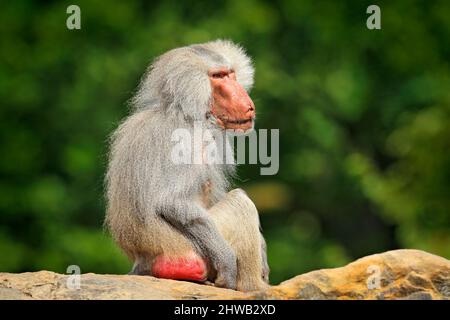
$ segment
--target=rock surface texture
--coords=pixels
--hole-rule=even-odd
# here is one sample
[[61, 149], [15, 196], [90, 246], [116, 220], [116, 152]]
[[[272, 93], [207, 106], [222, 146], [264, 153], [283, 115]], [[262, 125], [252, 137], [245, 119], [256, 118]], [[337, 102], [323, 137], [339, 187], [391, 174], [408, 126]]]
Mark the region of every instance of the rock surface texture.
[[357, 260], [341, 268], [319, 270], [298, 276], [262, 291], [246, 293], [204, 285], [180, 281], [158, 279], [148, 276], [83, 274], [79, 279], [80, 288], [76, 289], [77, 279], [72, 276], [45, 271], [18, 274], [0, 273], [0, 299], [450, 299], [450, 260], [418, 250], [396, 250], [369, 256]]

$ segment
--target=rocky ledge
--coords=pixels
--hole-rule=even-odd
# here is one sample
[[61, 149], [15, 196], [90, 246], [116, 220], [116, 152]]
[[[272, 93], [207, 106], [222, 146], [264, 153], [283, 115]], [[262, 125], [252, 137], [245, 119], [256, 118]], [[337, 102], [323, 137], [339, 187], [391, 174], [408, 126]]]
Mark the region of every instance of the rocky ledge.
[[369, 256], [357, 260], [341, 268], [319, 270], [297, 276], [280, 284], [263, 291], [245, 293], [182, 281], [166, 280], [143, 276], [84, 274], [79, 278], [46, 271], [16, 274], [0, 273], [0, 299], [195, 299], [450, 299], [450, 260], [418, 250], [396, 250]]

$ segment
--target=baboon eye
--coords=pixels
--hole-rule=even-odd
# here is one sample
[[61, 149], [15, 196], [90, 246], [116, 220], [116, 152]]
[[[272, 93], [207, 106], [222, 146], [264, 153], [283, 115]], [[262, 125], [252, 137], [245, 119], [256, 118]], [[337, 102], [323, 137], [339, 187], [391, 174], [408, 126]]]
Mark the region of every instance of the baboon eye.
[[212, 77], [217, 79], [219, 78], [223, 78], [227, 76], [228, 74], [228, 72], [220, 71], [218, 72], [216, 72], [212, 74]]

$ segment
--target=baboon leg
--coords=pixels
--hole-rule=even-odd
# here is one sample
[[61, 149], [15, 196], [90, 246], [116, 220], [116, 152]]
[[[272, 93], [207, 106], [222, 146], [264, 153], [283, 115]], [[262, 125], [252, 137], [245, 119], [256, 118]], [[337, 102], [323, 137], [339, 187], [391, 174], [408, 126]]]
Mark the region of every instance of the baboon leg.
[[243, 190], [239, 189], [234, 189], [228, 193], [224, 199], [208, 210], [219, 231], [235, 252], [237, 259], [237, 289], [243, 291], [250, 291], [259, 290], [268, 286], [263, 279], [264, 273], [263, 269], [264, 267], [265, 252], [262, 252], [265, 246], [260, 231], [260, 226], [258, 213], [256, 207]]
[[[195, 262], [201, 266], [201, 257], [197, 255], [191, 257], [194, 252], [194, 248], [189, 240], [165, 221], [156, 216], [151, 217], [145, 224], [140, 221], [130, 214], [109, 214], [107, 222], [109, 227], [112, 232], [114, 239], [119, 245], [128, 258], [133, 262], [133, 266], [131, 270], [128, 274], [133, 275], [152, 275], [156, 277], [191, 280], [191, 277], [184, 278], [186, 271], [193, 271], [195, 276], [192, 280], [199, 280], [197, 265], [191, 262]], [[173, 261], [172, 265], [180, 265], [181, 273], [180, 278], [175, 275], [170, 275], [172, 267], [170, 261]], [[183, 268], [183, 262], [185, 258], [189, 268]]]
[[[236, 189], [229, 192], [223, 199], [208, 210], [209, 215], [220, 233], [235, 253], [237, 262], [237, 289], [243, 291], [250, 291], [259, 290], [267, 287], [268, 269], [265, 251], [265, 241], [261, 234], [258, 212], [253, 203], [242, 189]], [[162, 220], [156, 220], [142, 230], [137, 225], [133, 227], [137, 232], [135, 241], [139, 241], [141, 250], [138, 254], [135, 250], [130, 257], [134, 262], [133, 267], [129, 274], [140, 275], [151, 275], [164, 278], [195, 281], [203, 282], [203, 272], [213, 271], [207, 260], [204, 267], [200, 262], [204, 260], [195, 252], [189, 240], [175, 230]], [[214, 281], [215, 275], [210, 272], [209, 280]], [[132, 224], [120, 224], [121, 227], [129, 228]], [[151, 244], [158, 242], [157, 248]]]
[[151, 263], [149, 263], [149, 258], [146, 256], [137, 256], [135, 258], [133, 266], [131, 270], [128, 274], [131, 275], [151, 275]]

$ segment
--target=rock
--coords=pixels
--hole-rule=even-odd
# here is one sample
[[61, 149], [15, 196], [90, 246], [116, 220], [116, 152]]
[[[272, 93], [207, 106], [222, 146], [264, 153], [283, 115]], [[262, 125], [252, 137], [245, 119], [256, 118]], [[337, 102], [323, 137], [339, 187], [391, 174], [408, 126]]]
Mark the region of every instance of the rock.
[[418, 299], [422, 300], [433, 299], [450, 299], [450, 260], [417, 250], [395, 250], [362, 258], [341, 268], [319, 270], [300, 275], [264, 291], [245, 293], [187, 282], [161, 279], [145, 276], [82, 274], [80, 281], [80, 289], [71, 289], [68, 283], [76, 284], [71, 276], [45, 271], [18, 274], [0, 273], [0, 299], [194, 299]]
[[262, 294], [261, 298], [266, 299], [391, 299], [450, 299], [450, 261], [441, 257], [417, 250], [408, 250], [404, 249], [386, 252], [365, 257], [357, 260], [341, 268], [319, 270], [298, 276], [272, 287]]

